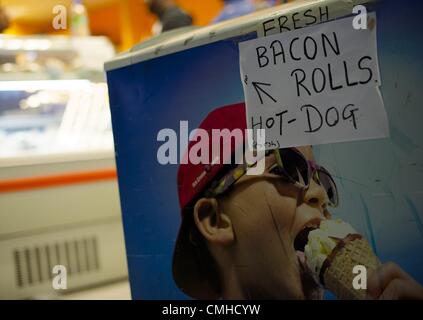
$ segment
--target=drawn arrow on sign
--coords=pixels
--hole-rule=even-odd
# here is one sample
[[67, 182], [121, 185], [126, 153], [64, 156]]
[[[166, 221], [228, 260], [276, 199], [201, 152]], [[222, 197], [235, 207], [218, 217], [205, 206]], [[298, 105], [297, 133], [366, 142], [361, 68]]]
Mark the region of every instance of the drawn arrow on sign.
[[273, 98], [270, 94], [263, 89], [262, 86], [271, 86], [271, 84], [269, 83], [256, 82], [252, 82], [252, 84], [257, 93], [258, 96], [260, 100], [261, 104], [263, 104], [263, 99], [261, 93], [262, 93], [269, 97], [272, 101], [276, 103], [277, 101], [277, 100]]

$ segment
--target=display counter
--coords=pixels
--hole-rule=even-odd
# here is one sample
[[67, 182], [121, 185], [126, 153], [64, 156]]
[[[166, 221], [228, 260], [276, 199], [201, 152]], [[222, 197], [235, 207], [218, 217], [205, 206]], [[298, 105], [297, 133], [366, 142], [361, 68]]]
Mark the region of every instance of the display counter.
[[[68, 278], [68, 289], [72, 291], [85, 287], [126, 278], [127, 273], [125, 259], [110, 117], [106, 84], [101, 70], [102, 60], [113, 55], [113, 47], [103, 38], [92, 37], [82, 38], [49, 37], [37, 38], [1, 36], [0, 41], [0, 132], [0, 246], [0, 298], [31, 298], [55, 296], [63, 292], [52, 288], [53, 268], [56, 264], [66, 266]], [[96, 52], [100, 52], [97, 60], [92, 57]]]

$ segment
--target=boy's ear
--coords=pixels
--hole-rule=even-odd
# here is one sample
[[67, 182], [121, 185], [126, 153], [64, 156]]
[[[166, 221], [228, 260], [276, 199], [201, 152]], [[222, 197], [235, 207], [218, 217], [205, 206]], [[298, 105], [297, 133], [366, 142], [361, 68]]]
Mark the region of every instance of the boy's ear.
[[227, 245], [234, 241], [234, 234], [231, 221], [228, 215], [224, 214], [221, 210], [217, 200], [213, 198], [202, 198], [197, 201], [194, 207], [194, 218], [197, 228], [208, 241], [218, 244]]

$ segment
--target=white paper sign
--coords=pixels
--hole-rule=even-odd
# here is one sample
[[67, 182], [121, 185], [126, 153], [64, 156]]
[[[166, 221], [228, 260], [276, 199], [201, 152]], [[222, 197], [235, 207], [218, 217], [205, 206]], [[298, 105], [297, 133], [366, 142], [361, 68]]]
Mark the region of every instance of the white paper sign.
[[352, 17], [284, 33], [240, 43], [240, 67], [247, 108], [247, 126], [251, 129], [266, 129], [266, 149], [338, 142], [387, 137], [389, 133], [388, 121], [379, 89], [381, 83], [378, 64], [376, 33], [376, 16], [372, 13], [368, 17], [368, 28], [357, 30], [353, 28]]

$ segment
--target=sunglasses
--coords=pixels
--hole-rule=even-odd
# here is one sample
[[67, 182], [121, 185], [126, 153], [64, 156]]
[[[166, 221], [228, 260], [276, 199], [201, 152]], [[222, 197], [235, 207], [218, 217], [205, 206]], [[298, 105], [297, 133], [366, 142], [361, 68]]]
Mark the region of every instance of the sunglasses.
[[[276, 162], [267, 169], [269, 173], [277, 175], [287, 182], [302, 190], [308, 190], [312, 179], [325, 190], [328, 197], [328, 205], [332, 207], [338, 206], [338, 193], [336, 185], [330, 173], [323, 167], [317, 164], [313, 161], [307, 160], [302, 153], [293, 148], [287, 149], [278, 149], [265, 152], [267, 156], [274, 154]], [[214, 182], [210, 188], [205, 193], [205, 197], [216, 197], [226, 192], [243, 176], [247, 173], [248, 169], [256, 165], [248, 165], [244, 164], [236, 167], [222, 178]]]

